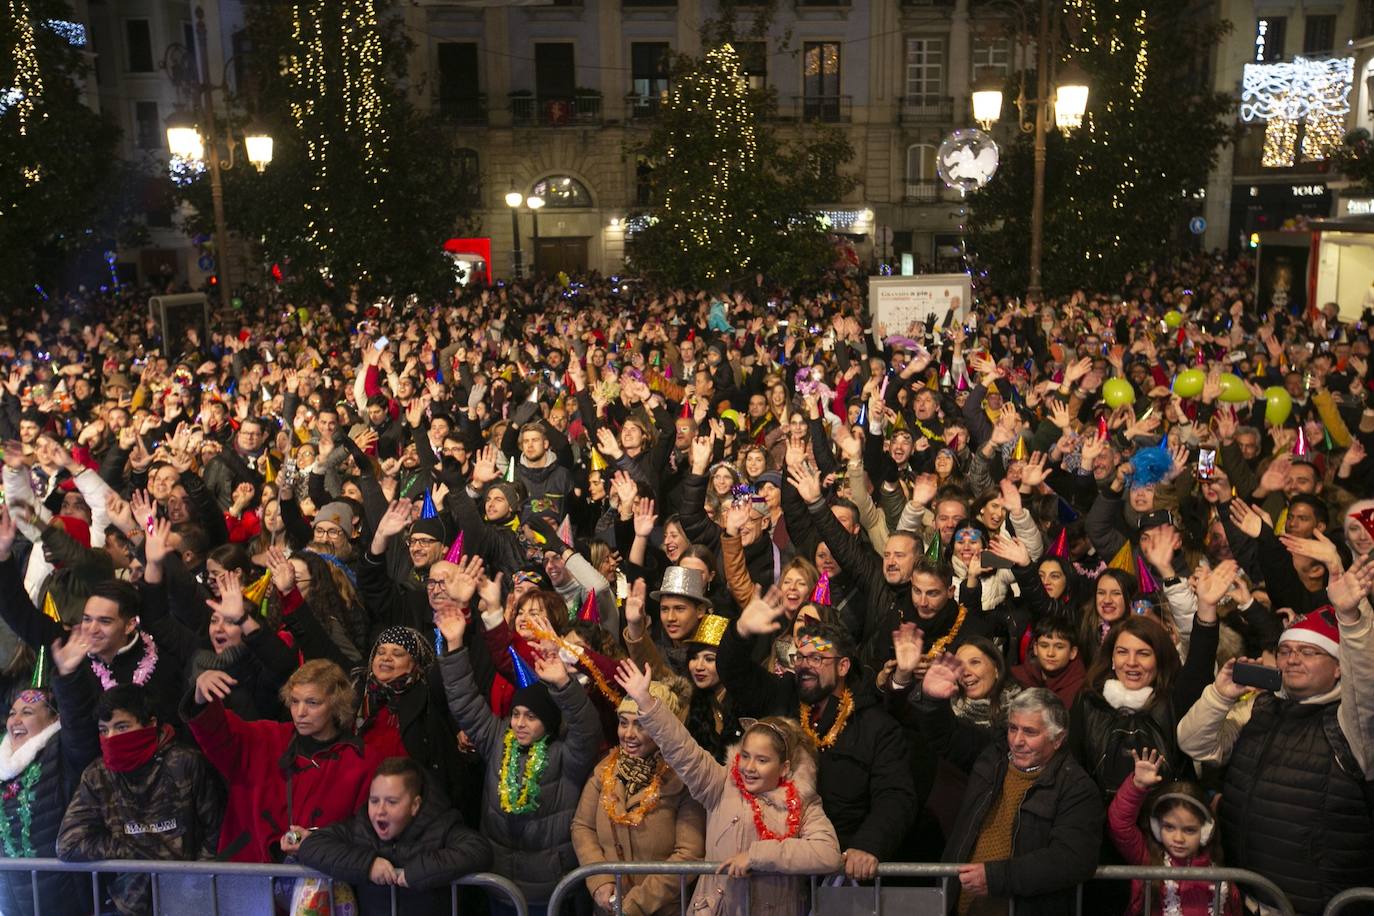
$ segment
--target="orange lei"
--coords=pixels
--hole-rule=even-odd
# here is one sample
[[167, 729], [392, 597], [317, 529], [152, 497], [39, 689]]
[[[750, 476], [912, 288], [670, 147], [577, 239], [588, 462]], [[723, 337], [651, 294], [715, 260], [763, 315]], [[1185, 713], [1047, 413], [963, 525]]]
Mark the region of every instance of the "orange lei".
[[576, 659], [579, 666], [589, 677], [597, 688], [612, 706], [617, 706], [624, 697], [611, 686], [594, 662], [586, 656], [585, 650], [554, 633], [532, 628], [532, 635], [539, 640], [551, 641]]
[[961, 604], [955, 621], [949, 632], [934, 643], [931, 648], [923, 657], [927, 659], [933, 659], [944, 653], [949, 645], [957, 636], [966, 618], [968, 612], [966, 606]]
[[618, 812], [613, 792], [616, 776], [617, 764], [621, 750], [617, 747], [610, 752], [601, 783], [601, 797], [603, 808], [609, 819], [614, 823], [631, 828], [640, 826], [646, 817], [655, 810], [661, 802], [661, 793], [663, 778], [667, 770], [666, 761], [660, 760], [652, 779], [645, 789], [638, 806], [635, 811]]
[[846, 725], [854, 706], [852, 695], [847, 686], [839, 696], [837, 717], [824, 737], [818, 735], [812, 723], [810, 705], [801, 704], [799, 717], [801, 729], [820, 750], [825, 750], [834, 746]]

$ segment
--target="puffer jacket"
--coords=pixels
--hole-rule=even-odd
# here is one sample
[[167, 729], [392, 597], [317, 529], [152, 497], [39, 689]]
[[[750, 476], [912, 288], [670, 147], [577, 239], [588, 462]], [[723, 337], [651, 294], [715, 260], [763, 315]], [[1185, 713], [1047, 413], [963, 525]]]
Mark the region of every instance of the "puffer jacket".
[[459, 728], [465, 731], [486, 762], [482, 831], [492, 842], [494, 857], [493, 871], [516, 883], [531, 904], [545, 903], [562, 876], [578, 866], [571, 838], [571, 823], [584, 785], [596, 762], [603, 732], [595, 708], [576, 679], [549, 693], [562, 715], [565, 727], [564, 735], [547, 743], [547, 762], [539, 782], [539, 802], [537, 810], [528, 814], [510, 814], [502, 810], [498, 796], [507, 722], [497, 718], [475, 683], [467, 648], [443, 656], [439, 664], [450, 710]]
[[[639, 724], [658, 744], [663, 755], [707, 813], [705, 856], [707, 861], [722, 861], [748, 851], [751, 871], [759, 873], [744, 879], [715, 875], [700, 877], [691, 904], [692, 913], [725, 916], [774, 916], [805, 913], [805, 880], [794, 876], [835, 873], [844, 867], [836, 832], [825, 813], [816, 790], [816, 764], [806, 755], [791, 775], [802, 805], [798, 835], [784, 840], [759, 839], [752, 806], [731, 779], [730, 764], [722, 765], [697, 743], [684, 726], [661, 702], [655, 701], [641, 711]], [[755, 799], [767, 827], [777, 834], [786, 834], [785, 791], [780, 787]], [[738, 746], [728, 749], [726, 761], [734, 761]]]
[[[174, 732], [170, 725], [164, 725], [159, 748], [149, 764], [127, 773], [111, 772], [100, 758], [87, 767], [64, 817], [57, 845], [57, 856], [65, 861], [82, 862], [121, 858], [172, 861], [206, 860], [214, 857], [224, 810], [221, 787], [200, 752], [172, 743]], [[109, 891], [120, 913], [137, 914], [152, 910], [148, 876], [130, 874], [114, 876]]]
[[362, 916], [391, 913], [391, 887], [370, 882], [372, 862], [381, 857], [406, 874], [406, 888], [396, 888], [396, 911], [411, 916], [439, 916], [450, 912], [449, 884], [453, 879], [489, 868], [492, 861], [491, 844], [480, 834], [465, 825], [460, 814], [445, 804], [434, 776], [427, 774], [420, 808], [411, 823], [394, 840], [382, 841], [372, 827], [366, 806], [352, 817], [311, 833], [301, 845], [297, 858], [303, 864], [354, 886]]
[[[20, 747], [18, 755], [12, 754], [9, 734], [0, 741], [0, 788], [0, 837], [4, 838], [0, 851], [6, 857], [55, 857], [62, 817], [88, 763], [100, 754], [93, 710], [95, 702], [94, 681], [84, 667], [69, 677], [55, 677], [53, 687], [61, 724], [48, 732], [41, 745]], [[88, 884], [77, 875], [58, 873], [39, 874], [37, 884], [42, 913], [69, 916], [90, 912]], [[0, 872], [0, 912], [7, 916], [32, 916], [34, 909], [30, 874], [23, 872]], [[26, 804], [31, 817], [26, 837], [22, 825], [21, 810]], [[40, 741], [40, 735], [29, 740]]]

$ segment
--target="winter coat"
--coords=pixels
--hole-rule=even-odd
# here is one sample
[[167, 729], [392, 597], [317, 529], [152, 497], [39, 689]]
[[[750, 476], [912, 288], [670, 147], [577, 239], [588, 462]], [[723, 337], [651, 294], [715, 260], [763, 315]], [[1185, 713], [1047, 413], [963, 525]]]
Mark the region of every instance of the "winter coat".
[[291, 723], [268, 721], [245, 722], [217, 701], [197, 708], [189, 697], [183, 705], [185, 721], [208, 760], [225, 779], [229, 792], [217, 853], [230, 861], [267, 863], [280, 860], [279, 840], [292, 824], [320, 828], [352, 815], [366, 800], [374, 770], [386, 757], [406, 755], [395, 727], [371, 729], [364, 737], [345, 733], [323, 747], [311, 747], [316, 743], [300, 737]]
[[[782, 840], [759, 839], [753, 809], [730, 776], [738, 748], [733, 746], [727, 753], [727, 765], [720, 764], [692, 738], [684, 725], [660, 701], [640, 710], [639, 725], [657, 742], [664, 757], [679, 775], [694, 798], [706, 809], [706, 861], [723, 861], [746, 851], [753, 876], [743, 879], [717, 875], [699, 877], [693, 897], [691, 912], [733, 916], [781, 916], [805, 911], [805, 881], [793, 876], [832, 873], [844, 868], [839, 842], [817, 794], [815, 762], [805, 754], [791, 776], [802, 804], [798, 835]], [[780, 787], [755, 799], [767, 827], [774, 833], [786, 834], [785, 790]]]
[[[989, 897], [1015, 899], [1015, 912], [1021, 916], [1055, 916], [1074, 912], [1077, 885], [1090, 879], [1097, 868], [1105, 812], [1097, 786], [1070, 754], [1062, 748], [1043, 768], [1024, 797], [1016, 818], [1011, 858], [985, 863]], [[971, 858], [988, 812], [1000, 795], [1009, 764], [1005, 741], [990, 744], [979, 756], [971, 772], [963, 804], [945, 850], [944, 862], [965, 863]], [[957, 880], [945, 879], [951, 913], [959, 897]]]
[[[95, 692], [88, 671], [80, 669], [69, 677], [55, 676], [53, 685], [60, 723], [40, 745], [38, 736], [31, 737], [15, 756], [11, 752], [12, 740], [8, 734], [0, 741], [0, 773], [8, 777], [0, 780], [0, 818], [3, 822], [5, 844], [0, 850], [6, 857], [55, 857], [62, 817], [88, 763], [100, 754], [94, 715]], [[69, 916], [90, 912], [88, 882], [75, 874], [47, 873], [38, 875], [37, 886], [42, 913]], [[24, 872], [4, 872], [0, 874], [0, 912], [8, 916], [29, 916], [34, 913], [31, 876]], [[20, 810], [27, 794], [30, 817], [28, 843], [24, 842]], [[24, 775], [36, 767], [36, 781], [27, 793], [23, 791]]]
[[[818, 792], [843, 849], [858, 848], [883, 860], [891, 857], [917, 816], [919, 805], [909, 766], [910, 751], [900, 725], [881, 706], [871, 691], [863, 687], [852, 693], [854, 705], [849, 720], [832, 748], [820, 751], [818, 759]], [[776, 714], [796, 718], [801, 706], [795, 674], [771, 675], [750, 661], [750, 647], [731, 625], [722, 639], [717, 658], [717, 670], [735, 704], [736, 715], [758, 717]], [[818, 734], [825, 735], [836, 719], [838, 702], [829, 702], [815, 727]]]
[[[59, 859], [76, 862], [124, 859], [175, 861], [204, 860], [212, 858], [217, 849], [225, 805], [219, 783], [200, 752], [172, 743], [172, 728], [167, 724], [159, 749], [149, 763], [129, 773], [110, 772], [101, 758], [93, 761], [86, 769], [64, 817], [57, 847]], [[115, 875], [109, 890], [120, 913], [137, 914], [151, 911], [150, 887], [147, 875]]]
[[515, 882], [532, 905], [547, 901], [558, 881], [578, 864], [570, 835], [571, 822], [586, 780], [594, 766], [601, 743], [601, 728], [597, 713], [582, 687], [573, 678], [563, 687], [549, 691], [566, 724], [563, 737], [551, 738], [546, 747], [547, 762], [539, 782], [539, 808], [528, 814], [511, 814], [502, 810], [498, 796], [507, 723], [493, 714], [473, 675], [468, 650], [461, 649], [442, 658], [439, 663], [450, 711], [460, 729], [464, 730], [486, 762], [482, 832], [492, 841], [494, 856], [493, 871]]
[[372, 827], [366, 806], [349, 818], [308, 834], [296, 857], [303, 864], [352, 885], [358, 897], [360, 916], [390, 916], [391, 910], [391, 886], [372, 884], [369, 873], [376, 858], [388, 860], [397, 870], [404, 870], [407, 886], [396, 888], [396, 911], [411, 916], [446, 916], [450, 911], [450, 884], [454, 879], [487, 869], [492, 861], [492, 849], [485, 837], [465, 825], [459, 812], [445, 805], [432, 777], [427, 776], [421, 807], [410, 824], [394, 840], [382, 841]]
[[[1151, 790], [1137, 787], [1132, 777], [1126, 777], [1108, 809], [1108, 826], [1111, 839], [1128, 865], [1159, 865], [1139, 824], [1140, 812]], [[1221, 916], [1210, 911], [1214, 901], [1213, 884], [1202, 881], [1179, 882], [1177, 891], [1182, 909], [1181, 916]], [[1163, 850], [1158, 851], [1165, 864], [1175, 867], [1211, 867], [1216, 864], [1204, 847], [1197, 855], [1185, 860], [1176, 859]], [[1235, 916], [1241, 912], [1239, 891], [1235, 884], [1229, 884], [1223, 911], [1224, 916]], [[1128, 913], [1134, 916], [1142, 912], [1144, 897], [1144, 881], [1134, 880], [1132, 884], [1131, 904]], [[1152, 907], [1150, 916], [1164, 913], [1164, 892], [1161, 882], [1157, 882], [1152, 891]]]
[[516, 477], [526, 488], [528, 499], [524, 507], [515, 507], [523, 517], [539, 516], [556, 526], [566, 513], [565, 501], [574, 488], [574, 479], [572, 473], [558, 462], [554, 452], [550, 451], [545, 454], [544, 464], [539, 466], [531, 465], [521, 456], [517, 457]]
[[[572, 840], [580, 866], [619, 861], [658, 861], [701, 862], [704, 850], [705, 812], [691, 797], [679, 776], [669, 768], [662, 779], [658, 804], [637, 827], [612, 823], [603, 804], [602, 783], [607, 769], [613, 765], [609, 755], [598, 764], [584, 787], [572, 824]], [[669, 916], [680, 911], [679, 877], [671, 875], [652, 876], [634, 875], [623, 878], [622, 910], [628, 916]], [[624, 784], [612, 776], [610, 794], [617, 812], [634, 812], [644, 797], [644, 789], [627, 798]], [[613, 875], [605, 874], [587, 878], [587, 889], [593, 896], [600, 886], [614, 883]]]

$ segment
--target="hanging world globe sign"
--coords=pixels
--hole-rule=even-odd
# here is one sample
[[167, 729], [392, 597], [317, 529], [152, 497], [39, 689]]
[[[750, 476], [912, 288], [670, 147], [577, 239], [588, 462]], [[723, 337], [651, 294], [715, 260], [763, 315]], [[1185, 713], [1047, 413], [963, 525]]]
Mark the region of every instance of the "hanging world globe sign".
[[942, 143], [936, 153], [936, 165], [939, 176], [950, 187], [966, 193], [983, 188], [996, 173], [1000, 159], [999, 148], [990, 135], [976, 128], [966, 128], [953, 131]]

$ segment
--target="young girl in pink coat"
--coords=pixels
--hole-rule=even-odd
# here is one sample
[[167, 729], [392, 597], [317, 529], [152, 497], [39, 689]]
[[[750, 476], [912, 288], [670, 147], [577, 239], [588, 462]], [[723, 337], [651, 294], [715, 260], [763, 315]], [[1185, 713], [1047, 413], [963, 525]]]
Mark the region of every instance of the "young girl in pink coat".
[[837, 837], [816, 793], [816, 759], [795, 722], [776, 716], [748, 725], [739, 746], [728, 750], [724, 766], [697, 743], [682, 723], [650, 693], [651, 671], [627, 660], [622, 663], [616, 680], [640, 709], [639, 726], [654, 739], [667, 762], [706, 811], [706, 860], [722, 862], [720, 874], [698, 880], [690, 912], [723, 916], [779, 916], [804, 913], [806, 880], [795, 876], [836, 873], [844, 868]]
[[[1156, 751], [1151, 749], [1143, 755], [1133, 751], [1135, 770], [1122, 784], [1109, 807], [1108, 822], [1111, 838], [1129, 865], [1162, 865], [1179, 868], [1219, 866], [1219, 843], [1214, 816], [1194, 783], [1172, 782], [1151, 793], [1162, 781], [1159, 771], [1164, 758]], [[1208, 881], [1165, 880], [1151, 888], [1151, 916], [1235, 916], [1241, 912], [1239, 892], [1235, 885], [1223, 884], [1222, 913], [1214, 911], [1214, 885]], [[1133, 881], [1130, 914], [1141, 914], [1144, 900], [1144, 881]], [[1139, 826], [1140, 813], [1148, 798], [1150, 802], [1148, 833]]]

